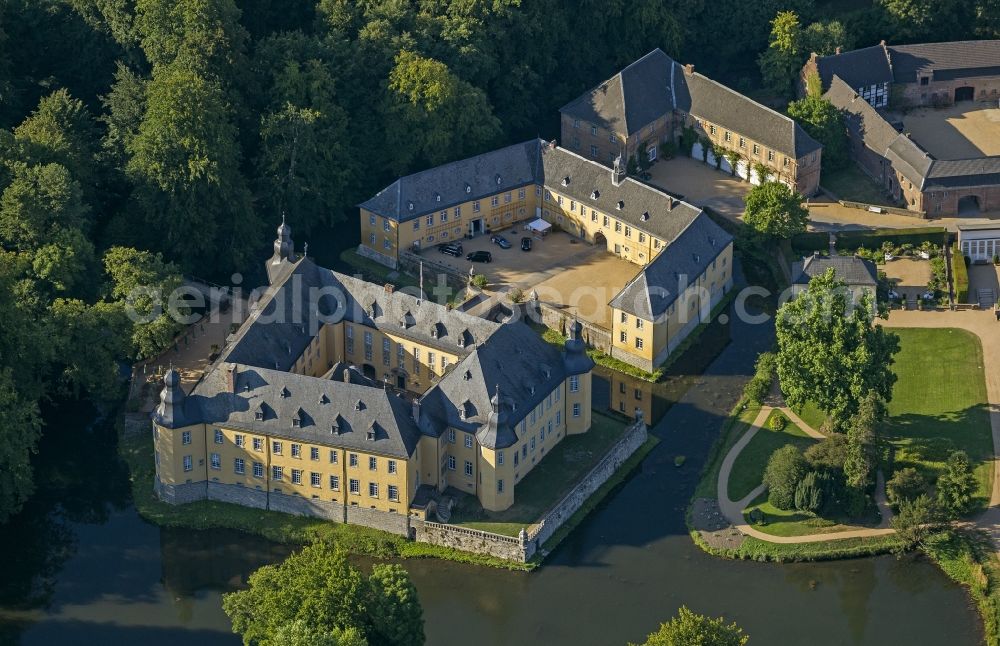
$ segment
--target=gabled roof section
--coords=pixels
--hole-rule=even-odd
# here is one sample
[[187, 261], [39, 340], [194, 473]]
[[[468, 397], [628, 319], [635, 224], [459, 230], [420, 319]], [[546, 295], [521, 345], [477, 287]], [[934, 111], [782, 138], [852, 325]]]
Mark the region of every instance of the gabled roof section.
[[763, 105], [720, 83], [695, 72], [685, 70], [683, 75], [686, 91], [678, 105], [677, 109], [743, 135], [765, 146], [791, 158], [798, 159], [821, 149], [821, 145], [811, 137], [791, 118]]
[[849, 286], [860, 286], [875, 287], [877, 283], [877, 271], [875, 265], [869, 261], [856, 256], [822, 256], [815, 254], [793, 264], [792, 269], [792, 284], [807, 285], [812, 278], [822, 275], [829, 269], [833, 267], [837, 279], [842, 280]]
[[669, 241], [665, 249], [619, 292], [611, 302], [610, 306], [647, 320], [654, 320], [661, 315], [676, 301], [684, 287], [691, 285], [726, 248], [733, 240], [732, 236], [720, 227], [706, 214], [701, 213], [674, 239]]
[[864, 87], [893, 81], [893, 68], [890, 64], [889, 53], [883, 44], [833, 55], [817, 57], [816, 61], [817, 69], [824, 88], [830, 88], [834, 77], [838, 76], [852, 88], [859, 89]]
[[466, 202], [531, 184], [541, 183], [539, 155], [543, 142], [537, 138], [528, 141], [491, 151], [469, 158], [442, 165], [400, 178], [358, 207], [396, 221], [404, 222]]
[[681, 76], [681, 67], [658, 47], [627, 66], [612, 77], [559, 109], [570, 116], [588, 121], [613, 132], [627, 136], [641, 129], [674, 109], [675, 101], [673, 82]]
[[1000, 75], [1000, 40], [971, 40], [948, 42], [889, 46], [889, 51], [894, 81], [898, 83], [917, 83], [919, 76], [932, 74], [933, 79], [937, 81]]
[[[665, 241], [672, 240], [701, 212], [699, 208], [677, 199], [649, 185], [628, 177], [616, 186], [612, 180], [612, 172], [607, 167], [560, 147], [546, 146], [542, 156], [546, 185], [561, 194], [566, 195], [591, 208], [612, 216], [637, 229]], [[571, 179], [565, 186], [561, 182], [567, 177]]]
[[[187, 411], [196, 421], [298, 440], [375, 452], [394, 457], [406, 458], [413, 453], [421, 433], [412, 417], [412, 407], [406, 400], [380, 388], [322, 379], [288, 372], [247, 366], [237, 366], [234, 393], [227, 386], [226, 366], [219, 366], [207, 373], [187, 399]], [[374, 440], [368, 439], [367, 431], [373, 427], [379, 430]], [[257, 419], [256, 411], [264, 411], [263, 419]], [[289, 393], [283, 398], [282, 389]]]

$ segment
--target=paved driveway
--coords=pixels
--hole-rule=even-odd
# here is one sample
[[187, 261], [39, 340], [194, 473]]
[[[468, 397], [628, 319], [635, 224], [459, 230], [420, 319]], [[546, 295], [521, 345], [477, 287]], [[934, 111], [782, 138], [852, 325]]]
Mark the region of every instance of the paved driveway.
[[971, 265], [968, 272], [969, 276], [969, 291], [968, 302], [979, 303], [983, 306], [992, 305], [1000, 295], [1000, 280], [998, 280], [998, 268], [991, 264]]
[[750, 184], [738, 178], [687, 157], [656, 162], [650, 169], [651, 178], [649, 183], [675, 194], [682, 195], [684, 200], [698, 206], [709, 207], [730, 218], [737, 219], [742, 215], [745, 205], [744, 199], [750, 188]]

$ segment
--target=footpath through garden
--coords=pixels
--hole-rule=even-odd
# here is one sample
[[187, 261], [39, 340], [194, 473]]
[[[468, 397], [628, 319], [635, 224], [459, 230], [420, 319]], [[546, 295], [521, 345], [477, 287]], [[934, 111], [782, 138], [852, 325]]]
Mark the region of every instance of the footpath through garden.
[[[996, 547], [1000, 549], [1000, 425], [1000, 323], [992, 310], [927, 311], [893, 310], [884, 325], [888, 328], [959, 328], [975, 334], [981, 340], [994, 455], [991, 498], [987, 509], [973, 521], [976, 527], [988, 533]], [[877, 536], [894, 533], [889, 524], [892, 515], [886, 500], [883, 474], [879, 471], [876, 487], [876, 502], [883, 518], [878, 528], [785, 537], [764, 533], [748, 525], [742, 511], [767, 489], [763, 483], [740, 501], [731, 501], [728, 495], [729, 476], [738, 456], [765, 422], [774, 408], [764, 405], [748, 431], [733, 446], [726, 456], [720, 469], [717, 484], [719, 507], [725, 518], [743, 534], [774, 543], [805, 543]], [[819, 439], [825, 437], [788, 408], [777, 408], [810, 436]]]
[[744, 519], [743, 510], [766, 490], [766, 484], [761, 484], [739, 501], [730, 500], [728, 492], [729, 478], [734, 464], [742, 451], [766, 422], [772, 411], [777, 410], [785, 415], [804, 432], [812, 438], [823, 440], [827, 437], [807, 424], [793, 411], [786, 407], [775, 407], [764, 405], [747, 431], [733, 446], [724, 459], [719, 472], [717, 484], [719, 508], [726, 519], [738, 530], [745, 535], [775, 543], [795, 544], [878, 536], [895, 532], [889, 526], [892, 514], [885, 496], [884, 478], [881, 472], [877, 473], [876, 492], [876, 502], [882, 518], [879, 527], [845, 531], [793, 536], [778, 536], [760, 531], [749, 525]]

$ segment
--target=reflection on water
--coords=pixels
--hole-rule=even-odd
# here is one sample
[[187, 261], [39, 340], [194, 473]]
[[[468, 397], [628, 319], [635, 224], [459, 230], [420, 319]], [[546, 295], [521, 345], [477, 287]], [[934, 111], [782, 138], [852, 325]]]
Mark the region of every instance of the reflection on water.
[[[639, 641], [684, 603], [698, 612], [724, 616], [743, 625], [756, 644], [857, 644], [972, 645], [980, 640], [979, 620], [963, 591], [922, 559], [885, 557], [855, 561], [785, 565], [725, 561], [708, 556], [692, 545], [683, 517], [706, 456], [759, 351], [771, 346], [771, 330], [734, 323], [732, 328], [707, 329], [702, 343], [671, 369], [669, 379], [649, 390], [650, 416], [661, 420], [652, 431], [662, 441], [631, 478], [573, 532], [538, 572], [525, 574], [432, 560], [404, 561], [418, 589], [425, 613], [428, 644], [488, 646], [514, 644], [605, 645]], [[45, 644], [239, 645], [220, 606], [221, 593], [239, 586], [256, 567], [282, 560], [289, 549], [234, 532], [161, 529], [141, 520], [127, 501], [127, 476], [115, 460], [114, 428], [83, 403], [51, 414], [38, 461], [39, 491], [25, 512], [0, 529], [0, 546], [8, 557], [0, 584], [0, 643]], [[681, 468], [673, 464], [677, 454], [688, 458]], [[605, 397], [610, 401], [611, 384], [605, 375]], [[725, 346], [730, 335], [741, 342]]]

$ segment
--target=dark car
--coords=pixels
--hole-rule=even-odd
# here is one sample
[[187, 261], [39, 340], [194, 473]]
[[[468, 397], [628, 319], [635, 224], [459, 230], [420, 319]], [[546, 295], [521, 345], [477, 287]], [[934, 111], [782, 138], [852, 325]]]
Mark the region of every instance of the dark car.
[[472, 252], [466, 256], [467, 260], [473, 262], [477, 262], [488, 263], [492, 262], [492, 254], [488, 251], [476, 251]]
[[520, 247], [522, 251], [531, 251], [532, 247], [532, 239], [529, 237], [523, 237], [521, 240]]
[[491, 241], [498, 246], [503, 249], [510, 249], [512, 245], [505, 237], [497, 235], [491, 237]]
[[463, 247], [461, 243], [454, 242], [452, 243], [447, 243], [438, 245], [438, 249], [440, 253], [450, 255], [454, 257], [460, 257], [463, 251]]

